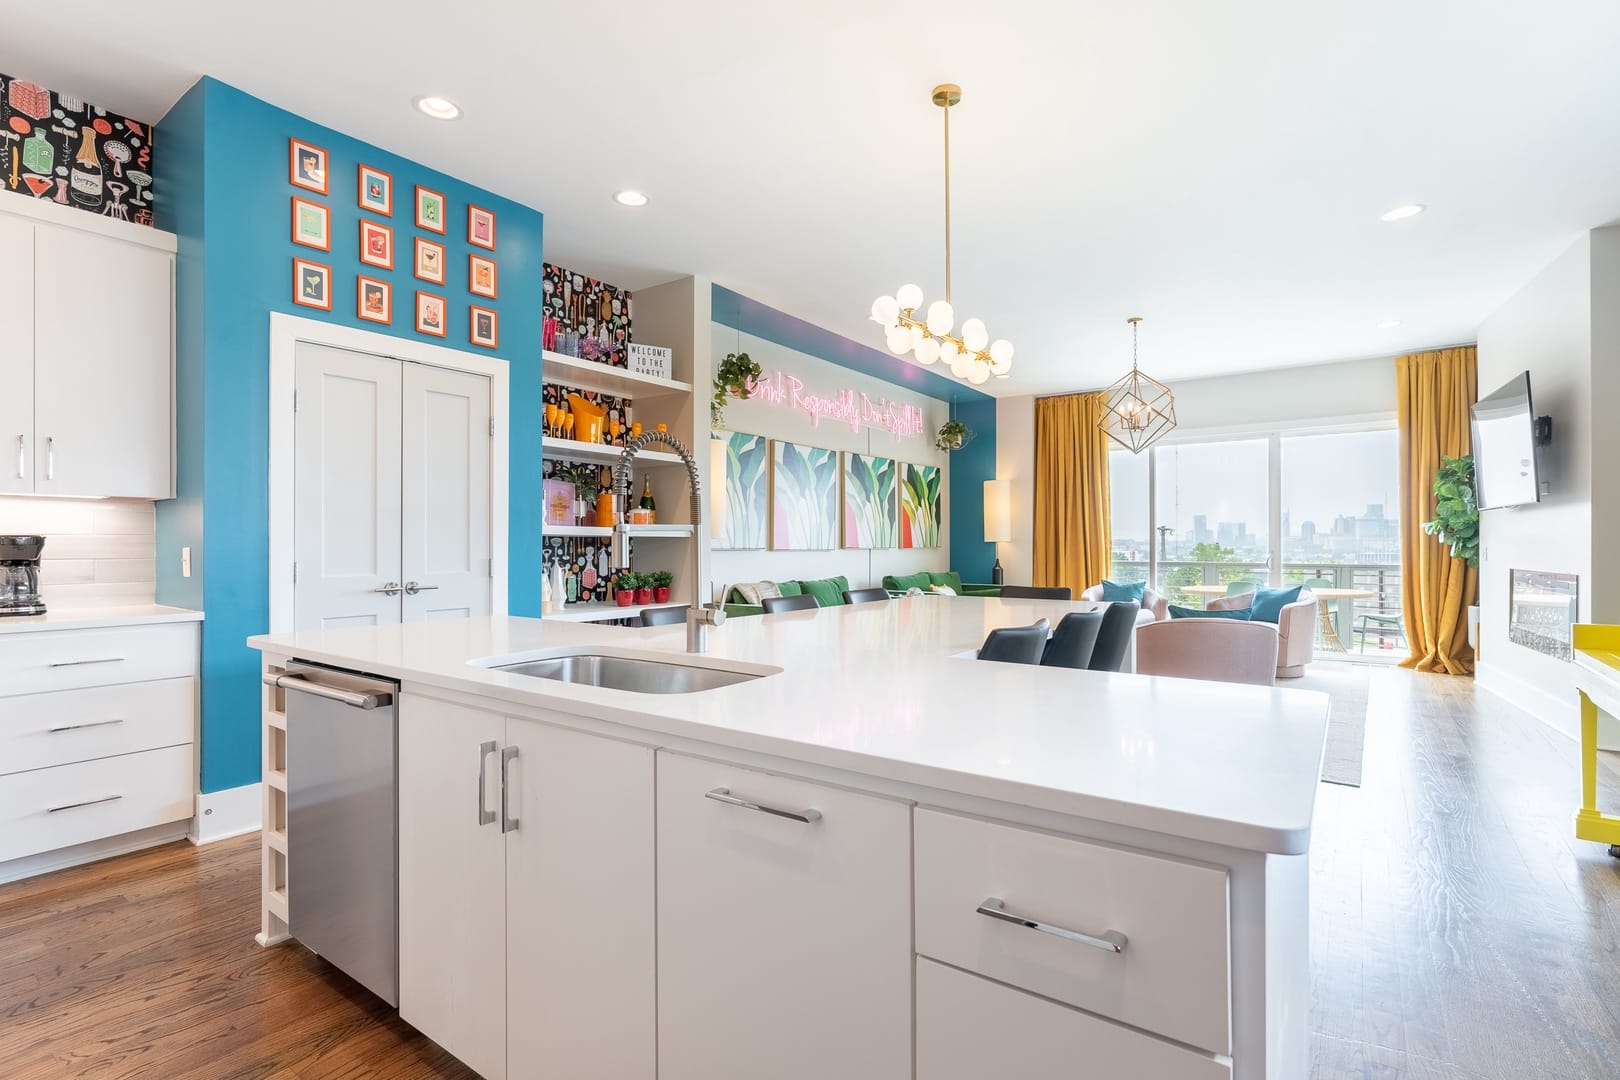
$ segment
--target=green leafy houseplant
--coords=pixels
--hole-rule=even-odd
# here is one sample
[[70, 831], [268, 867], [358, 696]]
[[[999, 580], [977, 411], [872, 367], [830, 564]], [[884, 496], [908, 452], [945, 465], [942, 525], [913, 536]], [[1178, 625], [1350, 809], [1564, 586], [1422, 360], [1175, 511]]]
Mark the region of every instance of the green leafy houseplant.
[[947, 452], [961, 449], [969, 441], [973, 438], [974, 433], [966, 424], [959, 420], [951, 419], [941, 426], [936, 435], [936, 448]]
[[615, 601], [620, 606], [628, 606], [634, 602], [636, 591], [643, 586], [643, 576], [627, 570], [619, 573], [614, 579]]
[[665, 570], [659, 570], [646, 575], [647, 582], [653, 591], [653, 601], [659, 603], [663, 603], [669, 600], [673, 577], [672, 572]]
[[1474, 486], [1474, 464], [1471, 454], [1455, 458], [1443, 458], [1433, 486], [1433, 493], [1436, 500], [1435, 519], [1421, 524], [1424, 532], [1437, 538], [1442, 544], [1449, 545], [1453, 557], [1465, 560], [1470, 567], [1477, 567], [1479, 552], [1479, 515]]
[[746, 352], [728, 354], [715, 370], [713, 381], [713, 395], [711, 401], [711, 424], [716, 431], [722, 429], [724, 412], [728, 396], [747, 400], [753, 393], [753, 383], [763, 373], [760, 365], [752, 360]]

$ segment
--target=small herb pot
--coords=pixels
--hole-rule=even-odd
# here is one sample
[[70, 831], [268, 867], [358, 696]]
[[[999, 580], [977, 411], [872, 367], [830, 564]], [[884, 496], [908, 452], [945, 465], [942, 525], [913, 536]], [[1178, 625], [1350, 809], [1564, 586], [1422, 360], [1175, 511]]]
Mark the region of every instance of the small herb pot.
[[653, 589], [649, 587], [643, 587], [635, 591], [635, 602], [639, 604], [649, 604], [653, 602]]
[[671, 588], [667, 586], [661, 586], [653, 588], [653, 594], [654, 602], [661, 604], [668, 602], [670, 598]]
[[635, 600], [636, 595], [633, 590], [624, 589], [616, 590], [615, 597], [617, 605], [621, 607], [630, 607]]

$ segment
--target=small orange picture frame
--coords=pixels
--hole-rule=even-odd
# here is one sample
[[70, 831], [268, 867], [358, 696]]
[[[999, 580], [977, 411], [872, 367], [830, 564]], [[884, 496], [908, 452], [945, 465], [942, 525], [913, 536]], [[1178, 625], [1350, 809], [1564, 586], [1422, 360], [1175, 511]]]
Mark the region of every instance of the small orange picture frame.
[[415, 328], [417, 332], [442, 337], [446, 337], [447, 305], [446, 299], [442, 296], [417, 290], [415, 294]]
[[293, 243], [326, 252], [330, 251], [330, 219], [329, 210], [325, 205], [293, 195], [291, 199], [291, 238]]
[[390, 227], [377, 222], [361, 219], [360, 224], [360, 261], [367, 265], [389, 270], [394, 269], [394, 247], [393, 232]]
[[472, 305], [469, 309], [469, 339], [471, 344], [492, 349], [498, 348], [498, 312], [492, 309]]
[[468, 244], [493, 251], [496, 247], [496, 216], [494, 212], [474, 205], [468, 205]]
[[295, 304], [325, 311], [331, 311], [331, 270], [329, 265], [303, 259], [293, 258], [293, 275], [294, 281], [293, 300]]
[[388, 217], [392, 216], [393, 198], [392, 200], [393, 182], [392, 174], [362, 164], [358, 166], [357, 202], [360, 209]]
[[445, 245], [420, 237], [414, 237], [413, 274], [418, 279], [442, 286], [446, 281], [445, 258]]
[[385, 324], [391, 323], [392, 311], [391, 287], [390, 283], [361, 275], [357, 277], [357, 317], [362, 320]]
[[491, 299], [498, 299], [498, 266], [494, 259], [469, 253], [468, 289], [472, 294]]
[[447, 203], [443, 194], [420, 185], [415, 185], [415, 223], [417, 227], [429, 230], [441, 234], [446, 234]]
[[292, 185], [323, 195], [329, 194], [329, 174], [327, 150], [295, 138], [289, 138], [289, 178]]

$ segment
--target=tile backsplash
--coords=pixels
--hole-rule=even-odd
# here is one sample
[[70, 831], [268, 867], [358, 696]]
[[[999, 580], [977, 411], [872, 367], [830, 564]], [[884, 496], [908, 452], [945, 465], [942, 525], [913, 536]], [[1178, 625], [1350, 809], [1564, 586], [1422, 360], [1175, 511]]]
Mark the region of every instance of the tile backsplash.
[[0, 495], [0, 533], [37, 533], [47, 536], [41, 564], [41, 583], [47, 607], [54, 611], [90, 607], [153, 604], [155, 592], [155, 510], [152, 501], [116, 499], [98, 500]]

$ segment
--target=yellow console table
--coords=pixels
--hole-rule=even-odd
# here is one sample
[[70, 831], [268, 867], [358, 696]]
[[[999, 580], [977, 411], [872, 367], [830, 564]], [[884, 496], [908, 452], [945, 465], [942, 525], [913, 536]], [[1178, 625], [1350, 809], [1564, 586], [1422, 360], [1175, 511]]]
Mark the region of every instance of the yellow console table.
[[1573, 664], [1581, 708], [1581, 744], [1582, 802], [1576, 816], [1575, 831], [1577, 838], [1609, 844], [1609, 855], [1620, 858], [1620, 818], [1599, 813], [1596, 803], [1597, 784], [1598, 716], [1600, 711], [1620, 719], [1620, 625], [1577, 624], [1573, 629]]

